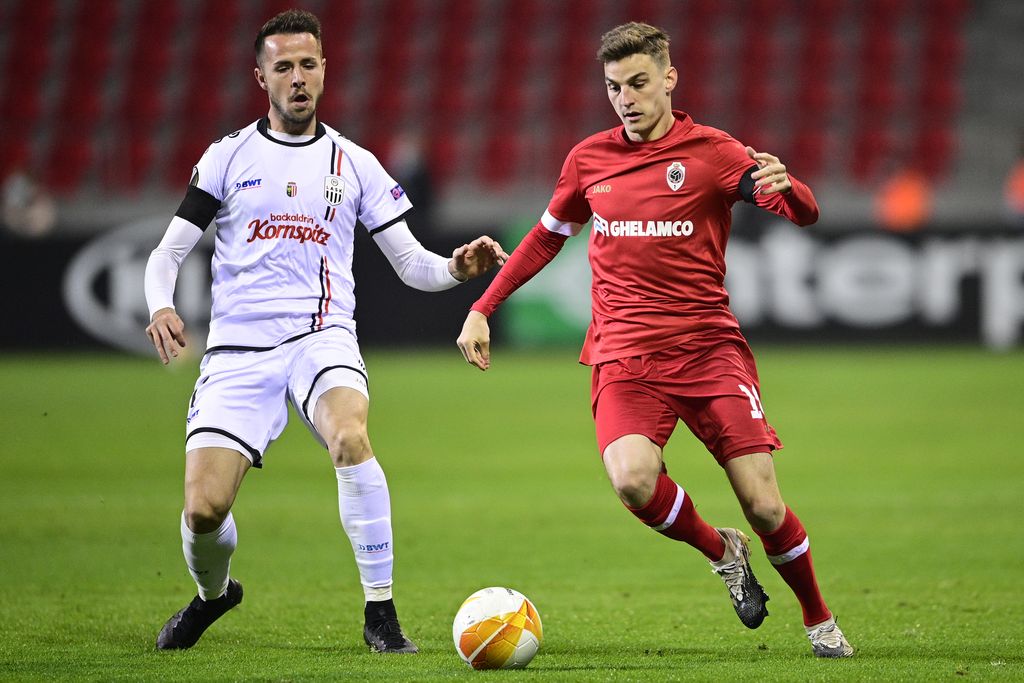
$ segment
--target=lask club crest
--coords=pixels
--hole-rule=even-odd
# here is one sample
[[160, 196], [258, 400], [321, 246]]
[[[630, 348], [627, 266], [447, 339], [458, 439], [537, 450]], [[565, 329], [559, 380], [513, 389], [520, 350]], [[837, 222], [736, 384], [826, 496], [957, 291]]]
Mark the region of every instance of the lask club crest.
[[681, 162], [673, 162], [668, 168], [666, 172], [666, 180], [668, 185], [672, 191], [676, 191], [684, 184], [685, 178], [685, 168]]
[[324, 197], [327, 203], [331, 206], [337, 206], [344, 200], [345, 184], [342, 178], [337, 175], [329, 175], [325, 177], [324, 186]]

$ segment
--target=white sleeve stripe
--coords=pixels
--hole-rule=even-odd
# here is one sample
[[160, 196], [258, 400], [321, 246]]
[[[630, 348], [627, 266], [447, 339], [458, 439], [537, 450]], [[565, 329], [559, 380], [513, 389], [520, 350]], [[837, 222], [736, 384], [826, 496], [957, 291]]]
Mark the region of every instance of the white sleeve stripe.
[[685, 491], [677, 483], [677, 493], [672, 507], [666, 519], [659, 525], [652, 527], [654, 530], [660, 532], [670, 527], [675, 522], [679, 512], [685, 499]]
[[774, 565], [780, 565], [790, 562], [808, 551], [809, 547], [809, 538], [805, 536], [803, 542], [787, 552], [780, 555], [768, 555], [769, 562]]
[[541, 219], [541, 223], [550, 231], [570, 237], [577, 235], [582, 230], [582, 224], [569, 222], [563, 222], [553, 216], [546, 210]]

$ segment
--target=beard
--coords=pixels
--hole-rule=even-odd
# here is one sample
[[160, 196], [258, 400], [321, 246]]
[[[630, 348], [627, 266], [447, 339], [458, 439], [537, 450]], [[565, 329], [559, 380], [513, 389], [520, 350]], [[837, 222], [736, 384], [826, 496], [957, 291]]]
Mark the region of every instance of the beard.
[[271, 104], [274, 109], [287, 127], [295, 129], [305, 128], [308, 124], [315, 116], [319, 97], [315, 99], [310, 99], [311, 104], [305, 112], [299, 113], [291, 111], [288, 107], [289, 102], [282, 102], [277, 99], [272, 97]]

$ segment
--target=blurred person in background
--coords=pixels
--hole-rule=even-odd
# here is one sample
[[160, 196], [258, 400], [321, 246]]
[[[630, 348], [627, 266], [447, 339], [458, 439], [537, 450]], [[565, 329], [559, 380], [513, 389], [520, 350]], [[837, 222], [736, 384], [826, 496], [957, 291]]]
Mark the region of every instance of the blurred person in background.
[[933, 209], [933, 190], [926, 174], [911, 164], [906, 164], [897, 167], [883, 180], [875, 196], [875, 215], [883, 229], [893, 232], [911, 232], [921, 229], [931, 217]]
[[490, 366], [489, 318], [502, 302], [553, 259], [570, 236], [578, 235], [590, 219], [589, 256], [592, 273], [592, 319], [579, 362], [592, 366], [592, 404], [599, 449], [612, 486], [624, 505], [644, 524], [667, 537], [690, 544], [704, 554], [727, 587], [736, 613], [745, 627], [758, 628], [767, 615], [767, 596], [751, 570], [747, 537], [737, 529], [712, 527], [698, 515], [691, 495], [668, 476], [662, 451], [680, 418], [705, 445], [724, 470], [749, 523], [761, 539], [766, 555], [798, 599], [814, 656], [847, 657], [854, 653], [819, 591], [805, 528], [780, 495], [771, 452], [783, 446], [765, 416], [754, 358], [731, 310], [724, 285], [726, 244], [730, 233], [732, 204], [744, 200], [804, 226], [816, 222], [819, 208], [809, 188], [791, 175], [777, 157], [744, 146], [724, 132], [695, 123], [686, 113], [672, 110], [671, 99], [679, 77], [669, 58], [669, 37], [648, 24], [626, 23], [604, 34], [598, 54], [610, 102], [623, 125], [588, 137], [569, 153], [547, 210], [469, 313], [457, 342], [467, 362], [485, 371]]
[[36, 238], [48, 235], [56, 225], [57, 212], [55, 202], [29, 174], [23, 171], [14, 171], [5, 178], [2, 185], [2, 201], [0, 201], [0, 222], [12, 233], [23, 237]]
[[251, 467], [261, 467], [266, 449], [284, 430], [290, 402], [313, 436], [328, 450], [336, 468], [340, 517], [353, 549], [365, 598], [363, 638], [372, 651], [411, 654], [418, 651], [400, 627], [392, 593], [393, 540], [388, 485], [367, 437], [368, 379], [355, 334], [352, 259], [356, 221], [364, 225], [405, 284], [425, 291], [442, 291], [483, 273], [508, 257], [497, 243], [485, 236], [457, 248], [449, 259], [423, 249], [404, 220], [412, 205], [403, 190], [372, 155], [318, 120], [316, 108], [323, 91], [325, 63], [319, 19], [306, 11], [288, 10], [269, 20], [257, 34], [255, 79], [270, 99], [267, 116], [212, 143], [195, 167], [185, 197], [146, 267], [145, 292], [152, 320], [147, 333], [165, 365], [185, 346], [184, 326], [172, 303], [179, 266], [213, 220], [217, 240], [213, 256], [212, 315], [208, 344], [187, 410], [184, 507], [180, 527], [185, 562], [199, 590], [195, 598], [167, 621], [156, 639], [159, 650], [191, 648], [212, 623], [242, 600], [242, 585], [228, 573], [238, 537], [231, 509], [243, 479]]
[[435, 191], [434, 184], [425, 155], [422, 136], [414, 131], [403, 131], [397, 137], [389, 155], [388, 167], [393, 173], [417, 208], [417, 234], [424, 239], [433, 235], [436, 227], [435, 218]]
[[1019, 154], [1008, 172], [1004, 185], [1004, 204], [1011, 223], [1019, 227], [1024, 227], [1024, 134], [1020, 136]]

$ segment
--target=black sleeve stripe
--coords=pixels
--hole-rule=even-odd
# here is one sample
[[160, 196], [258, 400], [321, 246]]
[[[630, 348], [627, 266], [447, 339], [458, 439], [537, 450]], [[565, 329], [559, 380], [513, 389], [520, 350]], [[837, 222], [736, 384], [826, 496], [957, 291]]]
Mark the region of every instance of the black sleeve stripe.
[[214, 218], [221, 205], [220, 201], [205, 191], [195, 186], [190, 186], [175, 214], [177, 216], [195, 225], [204, 231]]
[[407, 211], [390, 221], [378, 227], [369, 230], [369, 234], [372, 236], [396, 224], [401, 221], [405, 220], [405, 217], [408, 215], [409, 211]]
[[757, 164], [753, 164], [744, 174], [741, 178], [739, 184], [739, 191], [743, 200], [749, 203], [754, 203], [754, 186], [755, 182], [751, 175], [759, 168]]

